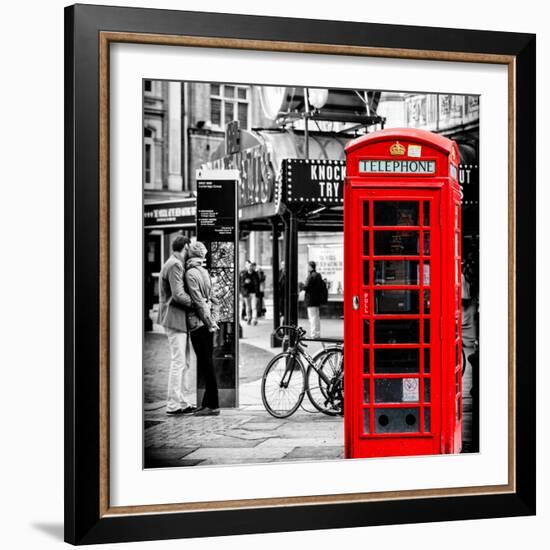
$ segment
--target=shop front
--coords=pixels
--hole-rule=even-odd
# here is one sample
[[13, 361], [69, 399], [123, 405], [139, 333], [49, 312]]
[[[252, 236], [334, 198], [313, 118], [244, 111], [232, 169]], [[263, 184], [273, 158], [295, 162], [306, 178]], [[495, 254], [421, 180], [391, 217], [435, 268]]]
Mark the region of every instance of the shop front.
[[163, 264], [171, 254], [171, 242], [178, 235], [185, 234], [189, 236], [195, 234], [196, 222], [196, 199], [191, 197], [178, 197], [175, 193], [163, 199], [152, 193], [144, 199], [144, 233], [143, 238], [144, 252], [144, 291], [144, 330], [149, 331], [153, 329], [153, 321], [151, 312], [158, 303], [158, 277]]

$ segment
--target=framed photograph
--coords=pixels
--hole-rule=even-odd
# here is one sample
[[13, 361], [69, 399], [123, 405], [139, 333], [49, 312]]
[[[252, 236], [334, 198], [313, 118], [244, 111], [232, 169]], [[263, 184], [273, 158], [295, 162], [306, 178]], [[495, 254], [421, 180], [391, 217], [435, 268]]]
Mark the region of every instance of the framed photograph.
[[527, 34], [83, 5], [65, 8], [66, 113], [65, 424], [65, 541], [84, 544], [529, 515], [535, 514], [535, 129], [535, 36]]

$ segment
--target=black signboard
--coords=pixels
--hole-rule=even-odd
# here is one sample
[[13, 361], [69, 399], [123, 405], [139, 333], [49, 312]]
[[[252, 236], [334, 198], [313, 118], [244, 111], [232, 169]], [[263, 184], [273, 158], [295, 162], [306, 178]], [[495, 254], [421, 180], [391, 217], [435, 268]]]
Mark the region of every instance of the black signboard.
[[[197, 181], [197, 239], [206, 242], [234, 242], [236, 237], [236, 180], [223, 180], [205, 179]], [[209, 174], [203, 171], [204, 174]]]
[[177, 228], [193, 226], [195, 223], [195, 214], [196, 202], [195, 198], [187, 198], [179, 200], [157, 201], [144, 204], [144, 228], [148, 229]]
[[[199, 170], [197, 174], [197, 239], [205, 244], [208, 251], [206, 265], [213, 283], [213, 293], [219, 329], [214, 336], [214, 361], [221, 407], [237, 407], [238, 359], [238, 298], [236, 287], [238, 218], [237, 213], [237, 186], [238, 182], [235, 170]], [[204, 390], [204, 380], [199, 368], [198, 375], [198, 400], [199, 404]]]
[[334, 204], [343, 203], [343, 190], [346, 171], [346, 164], [344, 160], [304, 159], [284, 159], [283, 164], [283, 199], [288, 203], [311, 203]]
[[459, 164], [458, 175], [459, 184], [461, 189], [462, 197], [462, 203], [464, 206], [473, 205], [477, 205], [479, 202], [479, 168], [477, 164]]
[[[309, 159], [283, 159], [283, 200], [288, 203], [321, 203], [326, 204], [343, 203], [343, 190], [346, 171], [345, 161], [335, 160]], [[479, 169], [477, 164], [464, 164], [460, 163], [458, 173], [458, 178], [462, 193], [464, 206], [478, 204], [479, 198]]]

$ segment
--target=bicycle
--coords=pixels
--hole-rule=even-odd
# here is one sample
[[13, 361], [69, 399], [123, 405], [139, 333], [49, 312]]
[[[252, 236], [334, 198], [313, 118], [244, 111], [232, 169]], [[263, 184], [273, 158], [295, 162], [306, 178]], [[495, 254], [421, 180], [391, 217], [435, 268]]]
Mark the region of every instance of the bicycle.
[[[287, 349], [271, 359], [264, 372], [261, 387], [262, 401], [269, 414], [277, 418], [285, 418], [291, 416], [301, 405], [306, 393], [313, 406], [319, 411], [330, 416], [343, 415], [343, 346], [339, 341], [331, 339], [321, 340], [335, 344], [321, 350], [312, 357], [305, 351], [306, 331], [300, 327], [286, 325], [282, 325], [272, 333], [288, 345]], [[307, 362], [307, 371], [303, 362]]]

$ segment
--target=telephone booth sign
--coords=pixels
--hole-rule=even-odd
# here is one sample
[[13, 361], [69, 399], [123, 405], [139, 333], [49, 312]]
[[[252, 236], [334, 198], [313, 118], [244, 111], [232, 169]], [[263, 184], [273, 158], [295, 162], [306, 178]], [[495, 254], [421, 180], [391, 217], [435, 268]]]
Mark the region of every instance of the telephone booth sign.
[[350, 142], [346, 147], [346, 175], [344, 200], [345, 356], [345, 451], [348, 458], [451, 453], [459, 453], [462, 445], [461, 308], [461, 201], [458, 180], [458, 148], [454, 141], [427, 131], [410, 129], [391, 129], [373, 133]]

